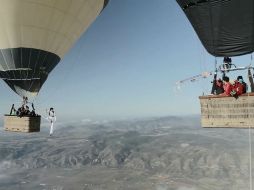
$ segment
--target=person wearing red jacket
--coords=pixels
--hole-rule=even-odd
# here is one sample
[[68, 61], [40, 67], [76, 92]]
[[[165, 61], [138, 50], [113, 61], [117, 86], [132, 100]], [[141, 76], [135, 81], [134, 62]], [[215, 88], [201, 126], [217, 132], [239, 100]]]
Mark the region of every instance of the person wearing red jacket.
[[231, 96], [231, 92], [233, 88], [233, 86], [229, 81], [229, 77], [225, 76], [223, 77], [223, 81], [224, 85], [223, 83], [224, 93], [220, 94], [221, 95], [227, 96]]
[[244, 85], [237, 80], [236, 80], [234, 85], [233, 86], [233, 91], [235, 91], [235, 94], [233, 95], [239, 96], [243, 94], [244, 92]]
[[211, 94], [218, 95], [223, 93], [224, 91], [223, 85], [223, 81], [220, 79], [216, 80], [213, 81], [214, 84], [212, 89]]

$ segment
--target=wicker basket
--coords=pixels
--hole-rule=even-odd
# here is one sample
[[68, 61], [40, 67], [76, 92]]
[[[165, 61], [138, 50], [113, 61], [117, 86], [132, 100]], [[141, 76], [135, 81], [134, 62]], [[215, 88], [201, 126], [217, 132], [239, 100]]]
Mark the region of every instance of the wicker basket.
[[212, 127], [241, 128], [254, 127], [254, 93], [248, 93], [237, 97], [239, 98], [220, 96], [213, 95], [205, 96], [199, 96], [201, 108], [201, 123], [202, 127]]
[[6, 131], [23, 132], [27, 132], [25, 133], [32, 132], [39, 132], [40, 130], [41, 116], [25, 116], [21, 117], [9, 115], [5, 115], [4, 118], [4, 128]]

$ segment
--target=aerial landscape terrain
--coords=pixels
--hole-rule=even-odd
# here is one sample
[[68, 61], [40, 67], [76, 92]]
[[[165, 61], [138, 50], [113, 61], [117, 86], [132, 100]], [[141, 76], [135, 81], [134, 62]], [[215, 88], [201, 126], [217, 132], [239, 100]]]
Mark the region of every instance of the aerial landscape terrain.
[[[254, 0], [160, 0], [13, 0], [0, 0], [1, 27], [0, 32], [0, 87], [1, 91], [0, 112], [0, 190], [247, 190], [252, 189], [252, 149], [254, 110], [254, 63], [253, 59], [254, 45]], [[13, 130], [15, 122], [8, 124], [4, 119], [9, 117], [12, 122], [25, 116], [37, 122], [16, 123], [17, 130], [22, 131], [21, 127], [27, 128], [27, 124], [34, 132], [36, 125], [41, 131], [37, 133], [6, 132], [4, 128]], [[252, 128], [201, 128], [200, 117], [211, 119], [211, 125], [233, 127], [228, 121], [239, 120], [238, 124]]]
[[42, 126], [42, 132], [29, 134], [6, 132], [1, 127], [0, 136], [0, 190], [22, 189], [67, 190], [71, 189], [78, 190], [168, 190], [243, 190], [249, 189], [249, 162], [248, 129], [207, 129], [201, 128], [198, 116], [177, 117], [173, 116], [167, 117], [159, 117], [139, 119], [130, 119], [114, 121], [101, 121], [85, 120], [67, 123], [56, 124], [56, 130], [53, 137], [49, 137], [47, 125]]

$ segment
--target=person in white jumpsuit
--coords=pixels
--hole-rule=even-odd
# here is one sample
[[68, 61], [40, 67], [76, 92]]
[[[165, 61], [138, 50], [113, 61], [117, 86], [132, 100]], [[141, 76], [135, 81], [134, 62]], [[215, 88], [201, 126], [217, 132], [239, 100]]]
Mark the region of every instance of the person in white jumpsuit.
[[53, 108], [49, 108], [51, 109], [49, 110], [47, 120], [50, 121], [51, 124], [50, 129], [50, 136], [54, 135], [53, 134], [53, 129], [54, 131], [53, 126], [53, 125], [56, 120], [56, 117], [55, 112]]

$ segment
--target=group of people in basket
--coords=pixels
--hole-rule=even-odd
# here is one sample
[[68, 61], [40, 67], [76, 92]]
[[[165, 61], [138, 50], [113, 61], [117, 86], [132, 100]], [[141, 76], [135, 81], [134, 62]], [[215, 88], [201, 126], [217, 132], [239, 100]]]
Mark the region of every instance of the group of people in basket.
[[23, 99], [21, 107], [20, 107], [16, 110], [14, 106], [14, 103], [12, 106], [10, 111], [10, 115], [15, 115], [19, 117], [28, 116], [37, 116], [39, 115], [35, 113], [35, 111], [33, 103], [31, 104], [32, 106], [32, 110], [30, 111], [28, 104], [28, 99], [27, 97], [23, 97]]
[[247, 84], [244, 81], [242, 76], [238, 76], [236, 80], [235, 79], [233, 83], [230, 82], [229, 77], [225, 76], [221, 79], [215, 80], [213, 82], [214, 84], [211, 93], [215, 95], [231, 96], [236, 97], [237, 97], [247, 92], [248, 88]]
[[[227, 57], [224, 57], [223, 64], [220, 68], [223, 73], [223, 75], [222, 79], [216, 79], [217, 77], [217, 72], [215, 73], [213, 82], [213, 86], [211, 92], [211, 94], [217, 95], [228, 96], [232, 96], [237, 98], [239, 96], [247, 92], [248, 91], [248, 87], [246, 83], [244, 81], [242, 76], [238, 76], [236, 80], [230, 82], [230, 81], [229, 77], [224, 74], [230, 70], [232, 65], [232, 61], [231, 58]], [[254, 92], [254, 85], [253, 78], [249, 67], [248, 69], [248, 75], [250, 83], [251, 91], [252, 92]]]

